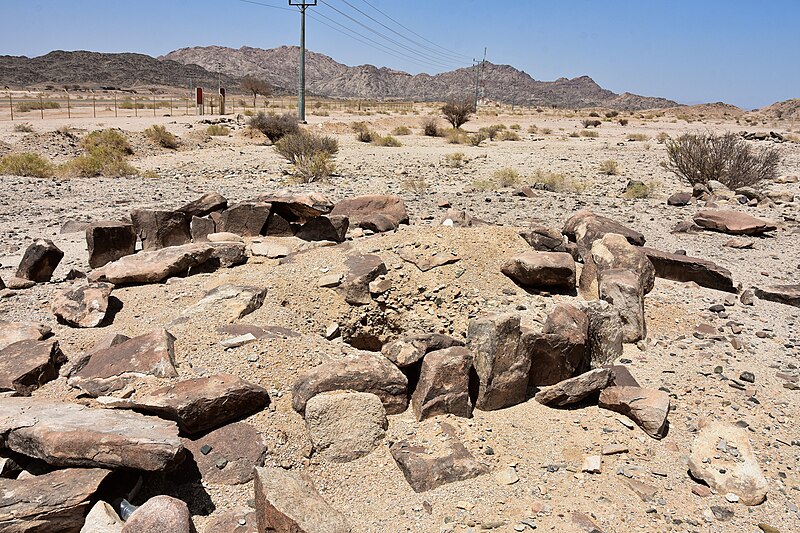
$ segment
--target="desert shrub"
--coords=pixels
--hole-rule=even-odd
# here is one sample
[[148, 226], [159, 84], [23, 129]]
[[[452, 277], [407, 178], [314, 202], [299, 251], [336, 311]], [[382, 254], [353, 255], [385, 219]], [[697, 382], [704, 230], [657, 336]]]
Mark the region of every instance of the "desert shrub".
[[168, 131], [167, 131], [165, 127], [161, 125], [153, 125], [144, 130], [145, 136], [155, 144], [170, 149], [175, 149], [178, 145], [178, 141], [177, 137]]
[[[303, 161], [307, 166], [314, 162], [311, 157], [315, 154], [322, 153], [326, 154], [330, 157], [334, 156], [338, 151], [338, 143], [334, 138], [305, 131], [299, 131], [299, 132], [286, 135], [281, 138], [275, 145], [276, 152], [294, 164]], [[316, 162], [321, 164], [321, 160]]]
[[0, 174], [8, 174], [18, 176], [41, 178], [53, 177], [54, 173], [54, 169], [51, 163], [39, 155], [34, 153], [24, 152], [26, 153], [10, 153], [0, 158]]
[[483, 133], [485, 137], [492, 141], [494, 141], [500, 132], [506, 129], [506, 126], [503, 124], [496, 124], [488, 126], [479, 129], [479, 132]]
[[248, 117], [252, 117], [254, 115], [252, 110], [248, 109], [246, 109], [243, 111], [243, 115]]
[[789, 133], [784, 135], [784, 139], [790, 142], [792, 142], [796, 144], [800, 144], [800, 135]]
[[620, 172], [618, 163], [614, 160], [610, 159], [602, 162], [599, 166], [599, 172], [606, 175], [618, 175]]
[[465, 154], [462, 152], [455, 152], [444, 156], [444, 162], [445, 166], [452, 168], [462, 168], [465, 162]]
[[598, 138], [600, 134], [596, 131], [585, 130], [581, 130], [579, 133], [580, 138], [581, 137], [592, 138]]
[[378, 134], [373, 134], [373, 138], [372, 142], [377, 146], [388, 147], [401, 147], [402, 143], [397, 139], [391, 135], [382, 136]]
[[622, 118], [618, 120], [619, 125], [623, 126], [627, 126], [629, 122], [629, 120], [624, 118]]
[[479, 178], [474, 180], [473, 180], [471, 184], [474, 189], [483, 191], [495, 189], [496, 184], [492, 179]]
[[405, 190], [419, 194], [425, 192], [427, 188], [427, 184], [424, 178], [418, 177], [409, 177], [403, 181], [402, 185]]
[[132, 176], [138, 174], [138, 170], [129, 164], [125, 158], [125, 153], [106, 146], [100, 146], [92, 150], [87, 154], [82, 155], [62, 165], [59, 170], [60, 174], [66, 177], [96, 177], [100, 176], [109, 177], [115, 177]]
[[25, 133], [29, 133], [34, 131], [34, 130], [33, 126], [29, 123], [19, 123], [14, 125], [13, 130], [14, 132]]
[[218, 124], [212, 124], [206, 129], [206, 133], [210, 136], [226, 136], [230, 133], [230, 129], [224, 125]]
[[469, 144], [473, 146], [478, 147], [487, 137], [484, 131], [479, 131], [473, 134], [467, 135], [466, 139]]
[[57, 102], [45, 101], [31, 101], [27, 102], [22, 102], [16, 105], [16, 111], [22, 113], [23, 113], [35, 110], [39, 110], [60, 109], [61, 105]]
[[596, 112], [590, 112], [588, 116], [591, 117], [599, 117], [600, 115]]
[[619, 112], [617, 111], [610, 111], [605, 113], [605, 117], [610, 119], [611, 118], [617, 117], [619, 114]]
[[540, 188], [553, 192], [569, 192], [580, 193], [586, 190], [588, 186], [586, 183], [572, 179], [562, 173], [557, 173], [550, 171], [537, 170], [532, 177], [533, 182]]
[[602, 123], [600, 120], [596, 120], [584, 119], [581, 123], [584, 128], [595, 127], [595, 128], [600, 127]]
[[332, 175], [336, 169], [333, 160], [332, 154], [324, 151], [319, 151], [311, 154], [302, 154], [297, 156], [295, 164], [295, 174], [302, 182], [307, 183], [326, 179]]
[[528, 128], [527, 132], [530, 134], [536, 134], [538, 131], [538, 127], [535, 125], [530, 125]]
[[509, 129], [516, 131], [522, 130], [520, 125], [515, 123], [516, 124], [511, 124], [509, 127]]
[[500, 139], [503, 141], [519, 141], [520, 137], [515, 131], [511, 130], [507, 130], [501, 133]]
[[299, 133], [300, 129], [298, 125], [298, 121], [296, 116], [287, 113], [282, 115], [266, 114], [263, 112], [259, 112], [249, 120], [249, 125], [254, 128], [260, 131], [274, 144], [287, 135]]
[[434, 118], [429, 117], [422, 121], [422, 125], [423, 135], [427, 136], [436, 137], [440, 136], [440, 131], [438, 125], [438, 121]]
[[627, 136], [627, 140], [630, 141], [638, 141], [643, 142], [649, 140], [649, 136], [645, 134], [641, 133], [634, 133], [632, 134], [628, 134]]
[[476, 112], [472, 101], [466, 97], [466, 99], [450, 101], [440, 108], [442, 113], [447, 121], [451, 124], [453, 128], [458, 129], [464, 124], [469, 121], [471, 115]]
[[705, 134], [685, 134], [675, 139], [670, 139], [665, 142], [668, 158], [665, 167], [676, 175], [685, 179], [692, 185], [699, 183], [705, 184], [712, 180], [716, 180], [733, 189], [745, 186], [752, 186], [764, 181], [774, 180], [777, 176], [780, 159], [779, 152], [773, 146], [755, 150], [744, 140], [735, 133], [727, 133], [723, 135]]
[[115, 129], [107, 129], [103, 130], [96, 130], [86, 135], [81, 141], [81, 146], [90, 153], [97, 150], [104, 150], [110, 152], [118, 153], [122, 156], [129, 155], [133, 153], [127, 138], [122, 131]]
[[658, 188], [658, 184], [653, 182], [644, 183], [644, 182], [631, 180], [627, 185], [623, 195], [626, 199], [642, 199], [651, 197]]
[[660, 144], [664, 144], [670, 137], [666, 132], [660, 132], [656, 137], [656, 141]]
[[469, 138], [467, 134], [463, 131], [459, 129], [452, 128], [447, 131], [445, 135], [449, 144], [464, 144], [469, 142]]
[[351, 128], [356, 134], [356, 139], [361, 142], [368, 143], [373, 142], [373, 133], [369, 129], [368, 125], [365, 122], [359, 121], [351, 124]]
[[552, 129], [550, 128], [543, 128], [539, 131], [544, 135], [549, 135], [552, 133]]
[[402, 125], [397, 127], [392, 130], [392, 135], [402, 136], [409, 135], [412, 133], [410, 128], [406, 126]]
[[493, 178], [499, 187], [510, 187], [517, 186], [521, 183], [521, 178], [518, 172], [511, 168], [503, 168], [496, 170], [493, 174]]

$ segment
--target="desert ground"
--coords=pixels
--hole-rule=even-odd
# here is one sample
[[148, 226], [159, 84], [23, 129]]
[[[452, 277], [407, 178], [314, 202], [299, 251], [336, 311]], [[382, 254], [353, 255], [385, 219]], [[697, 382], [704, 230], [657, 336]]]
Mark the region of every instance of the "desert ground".
[[[415, 114], [310, 114], [306, 128], [337, 138], [336, 172], [326, 181], [298, 184], [291, 167], [263, 137], [249, 134], [243, 117], [28, 118], [34, 132], [17, 132], [13, 121], [0, 121], [0, 154], [31, 150], [59, 164], [81, 153], [79, 138], [95, 129], [120, 128], [134, 149], [128, 162], [146, 174], [138, 177], [49, 179], [0, 175], [0, 276], [7, 284], [34, 239], [49, 239], [65, 253], [50, 282], [1, 293], [0, 320], [46, 323], [69, 362], [111, 333], [137, 336], [162, 327], [174, 334], [177, 378], [145, 378], [118, 394], [137, 395], [179, 380], [230, 372], [269, 390], [270, 406], [244, 419], [267, 441], [266, 465], [307, 474], [324, 500], [358, 532], [575, 531], [800, 531], [800, 449], [799, 410], [800, 308], [760, 299], [746, 306], [738, 296], [749, 288], [800, 283], [800, 142], [775, 143], [782, 156], [778, 182], [763, 185], [766, 200], [747, 207], [724, 195], [713, 200], [718, 208], [739, 211], [773, 222], [777, 229], [764, 236], [746, 237], [750, 248], [724, 247], [732, 235], [709, 231], [673, 232], [705, 205], [699, 199], [683, 207], [667, 205], [669, 195], [692, 188], [660, 165], [667, 157], [659, 136], [698, 131], [800, 132], [798, 121], [744, 119], [707, 110], [679, 118], [676, 112], [625, 112], [593, 129], [597, 137], [575, 136], [589, 112], [485, 110], [463, 126], [469, 132], [492, 124], [519, 125], [519, 140], [486, 140], [479, 147], [421, 135], [420, 122], [435, 108], [421, 106]], [[373, 331], [382, 344], [413, 333], [444, 333], [464, 342], [471, 320], [492, 313], [516, 312], [529, 327], [541, 327], [554, 305], [582, 300], [578, 295], [524, 290], [499, 270], [510, 257], [532, 249], [518, 232], [535, 224], [561, 230], [567, 218], [584, 208], [643, 233], [648, 247], [710, 260], [732, 272], [738, 295], [659, 278], [645, 300], [646, 340], [627, 344], [615, 364], [625, 364], [641, 386], [665, 391], [670, 397], [669, 431], [663, 439], [653, 439], [618, 413], [598, 407], [596, 401], [567, 408], [550, 408], [532, 399], [500, 410], [475, 410], [472, 419], [445, 414], [418, 422], [411, 409], [390, 416], [386, 435], [369, 455], [343, 464], [314, 453], [303, 417], [292, 408], [292, 390], [298, 375], [357, 350], [340, 338], [325, 339], [330, 324]], [[132, 209], [176, 209], [208, 192], [219, 192], [230, 204], [277, 192], [322, 194], [334, 202], [366, 194], [399, 195], [404, 201], [411, 221], [394, 231], [373, 234], [351, 227], [345, 243], [313, 246], [289, 237], [247, 237], [246, 242], [290, 247], [290, 257], [276, 259], [252, 254], [244, 265], [113, 289], [121, 307], [103, 327], [74, 328], [57, 321], [50, 308], [55, 293], [74, 284], [70, 271], [90, 272], [83, 222], [124, 219]], [[704, 492], [688, 473], [687, 460], [699, 429], [709, 421], [744, 427], [768, 486], [766, 501], [750, 507], [719, 491]], [[198, 531], [225, 531], [214, 522], [230, 512], [254, 530], [254, 481], [231, 486], [199, 479], [178, 471], [142, 474], [143, 483], [131, 502], [137, 506], [159, 493], [185, 500]], [[435, 447], [449, 438], [447, 424], [487, 473], [415, 493], [390, 453], [390, 444], [404, 440]], [[223, 283], [267, 288], [263, 306], [234, 322], [280, 332], [234, 348], [224, 348], [226, 317], [208, 309], [184, 319], [182, 313]], [[318, 286], [322, 276], [347, 272], [348, 257], [374, 253], [385, 263], [391, 288], [366, 306], [350, 306], [336, 290]], [[61, 376], [36, 389], [31, 396], [102, 407]], [[396, 136], [403, 146], [386, 147], [358, 142], [350, 126], [360, 120], [383, 135], [405, 125], [412, 134]], [[453, 252], [461, 260], [423, 272], [403, 257], [409, 251], [420, 254]], [[141, 133], [152, 124], [161, 124], [181, 140], [177, 151], [155, 146]], [[488, 224], [471, 228], [440, 224], [450, 206]], [[563, 190], [553, 192], [534, 187], [531, 195], [516, 195], [516, 189], [559, 174]], [[584, 459], [612, 444], [624, 452], [604, 455], [599, 473], [583, 472]], [[623, 194], [631, 179], [646, 183], [647, 197], [633, 199]], [[495, 176], [500, 169], [514, 169], [519, 179], [503, 187]], [[204, 130], [222, 118], [230, 135], [209, 137]], [[600, 164], [616, 160], [617, 174], [600, 173]], [[755, 382], [741, 382], [742, 372], [752, 372]], [[769, 141], [749, 141], [754, 147], [772, 145]]]

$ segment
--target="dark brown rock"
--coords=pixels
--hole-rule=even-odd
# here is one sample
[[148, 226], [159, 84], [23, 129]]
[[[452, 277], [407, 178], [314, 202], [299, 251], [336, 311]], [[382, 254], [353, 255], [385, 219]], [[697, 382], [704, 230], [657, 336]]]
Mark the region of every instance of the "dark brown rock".
[[14, 343], [0, 350], [0, 392], [13, 391], [19, 395], [29, 396], [31, 392], [48, 382], [58, 377], [58, 367], [66, 361], [66, 357], [59, 347], [58, 341], [54, 339], [48, 340], [25, 340]]
[[245, 202], [232, 205], [222, 212], [217, 223], [217, 232], [228, 232], [243, 236], [256, 236], [260, 235], [265, 227], [271, 211], [271, 204], [262, 202]]
[[[202, 270], [212, 272], [220, 267], [225, 268], [229, 268], [243, 264], [247, 261], [246, 245], [242, 242], [224, 242], [210, 242], [209, 245], [212, 249], [212, 253], [209, 259], [203, 264], [198, 266], [196, 270]], [[191, 269], [189, 273], [193, 273], [195, 269]]]
[[90, 328], [100, 326], [106, 318], [108, 309], [109, 297], [114, 287], [112, 284], [103, 282], [83, 282], [57, 292], [53, 298], [51, 309], [58, 319], [71, 326], [83, 328]]
[[195, 528], [187, 504], [181, 500], [165, 495], [159, 495], [151, 498], [133, 512], [123, 526], [121, 533], [197, 533]]
[[124, 257], [116, 261], [107, 264], [91, 273], [89, 277], [89, 281], [107, 281], [116, 285], [134, 283], [152, 283], [159, 282], [169, 277], [186, 272], [191, 268], [202, 264], [210, 258], [214, 249], [207, 244], [195, 243], [171, 247], [149, 252], [142, 252]]
[[696, 224], [703, 228], [728, 234], [735, 235], [760, 235], [766, 232], [773, 231], [777, 228], [770, 221], [759, 219], [748, 214], [736, 211], [705, 209], [697, 212], [693, 219]]
[[638, 387], [614, 386], [603, 389], [599, 398], [599, 406], [623, 414], [632, 420], [638, 425], [650, 436], [657, 439], [663, 438], [668, 433], [668, 423], [667, 418], [670, 407], [670, 400], [668, 394], [660, 390]]
[[623, 269], [611, 269], [600, 272], [599, 281], [599, 289], [600, 297], [614, 306], [619, 313], [622, 320], [623, 341], [629, 343], [636, 342], [646, 337], [646, 326], [644, 308], [644, 297], [640, 278], [634, 271]]
[[51, 334], [51, 328], [43, 324], [32, 322], [11, 322], [0, 319], [0, 350], [14, 343], [25, 340], [41, 340], [47, 337]]
[[683, 255], [665, 252], [643, 246], [642, 251], [646, 254], [655, 269], [656, 276], [662, 278], [680, 282], [694, 282], [701, 286], [717, 290], [729, 292], [737, 292], [730, 271], [710, 261]]
[[561, 407], [579, 402], [594, 394], [598, 393], [609, 385], [612, 379], [612, 370], [609, 368], [599, 368], [560, 382], [551, 387], [536, 394], [535, 400], [543, 405], [556, 406]]
[[280, 215], [273, 212], [269, 217], [263, 233], [268, 236], [283, 237], [289, 237], [294, 236], [296, 229], [292, 224]]
[[216, 224], [212, 218], [196, 217], [191, 217], [190, 228], [191, 236], [193, 242], [208, 242], [208, 235], [211, 234], [216, 233]]
[[55, 471], [21, 480], [0, 478], [0, 531], [11, 533], [74, 533], [80, 531], [86, 514], [89, 510], [92, 497], [102, 483], [111, 472], [104, 469], [81, 469], [76, 468]]
[[397, 229], [400, 224], [409, 224], [409, 217], [403, 200], [400, 196], [382, 195], [366, 195], [342, 200], [336, 204], [330, 214], [335, 215], [343, 215], [348, 217], [351, 225], [378, 232], [391, 231]]
[[754, 288], [755, 296], [763, 300], [775, 302], [793, 306], [800, 307], [800, 284], [796, 285], [778, 285], [761, 288]]
[[15, 277], [39, 283], [50, 281], [53, 273], [65, 254], [51, 241], [46, 239], [37, 239], [27, 248], [19, 265]]
[[137, 209], [131, 212], [131, 218], [134, 228], [142, 243], [142, 251], [153, 251], [172, 246], [179, 246], [191, 242], [190, 217], [183, 213], [176, 211], [150, 210]]
[[78, 387], [88, 394], [95, 397], [123, 388], [129, 383], [138, 379], [143, 375], [150, 375], [163, 378], [177, 377], [177, 372], [174, 366], [174, 337], [167, 331], [163, 329], [132, 338], [120, 344], [94, 352], [84, 366], [70, 377], [69, 382], [71, 386]]
[[580, 210], [571, 216], [565, 223], [562, 232], [569, 240], [578, 244], [579, 252], [584, 259], [589, 252], [593, 242], [608, 233], [614, 233], [622, 235], [634, 246], [643, 246], [646, 240], [642, 234], [606, 217], [598, 215], [588, 210]]
[[586, 303], [586, 313], [589, 321], [588, 338], [589, 359], [591, 368], [597, 368], [610, 364], [623, 354], [622, 320], [617, 309], [604, 300], [594, 300]]
[[530, 251], [515, 256], [502, 265], [501, 272], [523, 287], [538, 289], [557, 289], [574, 290], [576, 281], [575, 264], [571, 254], [560, 252], [546, 252]]
[[5, 437], [2, 446], [15, 452], [45, 461], [50, 465], [62, 467], [100, 467], [117, 468], [121, 467], [152, 471], [160, 471], [176, 465], [183, 460], [184, 450], [178, 435], [178, 429], [175, 423], [131, 412], [89, 408], [78, 404], [27, 398], [4, 398], [0, 404], [0, 433]]
[[612, 370], [613, 374], [611, 384], [612, 386], [635, 387], [640, 387], [640, 385], [625, 365], [609, 365], [608, 367]]
[[261, 196], [256, 201], [268, 203], [272, 204], [272, 211], [285, 220], [290, 222], [302, 224], [310, 220], [319, 216], [329, 214], [334, 206], [333, 202], [323, 194], [314, 192], [299, 194], [295, 194], [284, 191], [280, 191], [274, 194]]
[[359, 255], [350, 257], [344, 262], [348, 269], [348, 272], [343, 282], [335, 289], [343, 295], [346, 302], [352, 305], [365, 305], [371, 302], [372, 298], [369, 289], [369, 284], [379, 276], [387, 273], [386, 266], [378, 255]]
[[447, 414], [468, 418], [472, 417], [473, 406], [469, 394], [469, 382], [473, 359], [472, 354], [466, 348], [458, 346], [429, 352], [423, 360], [418, 383], [411, 398], [412, 409], [418, 421], [438, 415]]
[[569, 378], [588, 367], [588, 352], [585, 339], [575, 334], [571, 335], [537, 332], [525, 330], [521, 338], [521, 345], [520, 349], [526, 353], [530, 360], [530, 370], [528, 376], [528, 381], [531, 386], [545, 386], [552, 385]]
[[177, 210], [187, 215], [190, 219], [193, 217], [204, 217], [215, 211], [223, 211], [227, 206], [227, 199], [217, 192], [210, 192], [203, 195], [199, 198], [185, 205]]
[[674, 206], [686, 206], [691, 202], [692, 196], [692, 192], [677, 192], [668, 197], [667, 201], [667, 205]]
[[137, 237], [133, 224], [119, 221], [99, 221], [89, 224], [85, 231], [89, 258], [89, 264], [91, 268], [97, 268], [131, 254], [135, 253], [135, 249]]
[[302, 473], [275, 468], [265, 467], [256, 469], [254, 482], [256, 514], [259, 532], [292, 533], [349, 533], [351, 529], [343, 515], [329, 505], [317, 491], [310, 479]]
[[325, 241], [344, 242], [349, 225], [349, 219], [345, 216], [334, 215], [328, 216], [323, 215], [312, 219], [307, 222], [300, 227], [296, 234], [298, 238], [308, 241]]
[[520, 232], [520, 236], [536, 251], [551, 252], [567, 252], [564, 237], [558, 230], [539, 225], [535, 225]]
[[[227, 485], [237, 485], [246, 483], [253, 479], [254, 468], [263, 466], [267, 451], [267, 445], [264, 435], [249, 424], [242, 422], [237, 422], [219, 428], [195, 439], [183, 439], [184, 446], [191, 454], [204, 482]], [[222, 468], [218, 466], [225, 464]]]
[[408, 380], [398, 368], [381, 355], [368, 352], [361, 352], [357, 355], [350, 355], [340, 360], [327, 362], [300, 375], [294, 383], [292, 398], [292, 407], [296, 412], [304, 413], [307, 401], [315, 395], [325, 391], [348, 390], [373, 393], [381, 399], [388, 414], [397, 414], [405, 411], [407, 404], [407, 394]]
[[382, 354], [400, 368], [404, 368], [415, 364], [422, 360], [427, 353], [434, 351], [443, 350], [455, 346], [463, 346], [463, 342], [448, 336], [441, 334], [432, 333], [428, 334], [421, 334], [406, 336], [386, 344], [382, 348]]

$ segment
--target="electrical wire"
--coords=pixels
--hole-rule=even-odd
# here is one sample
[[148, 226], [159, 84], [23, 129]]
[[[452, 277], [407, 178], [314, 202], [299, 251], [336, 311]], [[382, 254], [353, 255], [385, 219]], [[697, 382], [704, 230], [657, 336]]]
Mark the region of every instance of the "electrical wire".
[[285, 7], [276, 6], [259, 2], [252, 0], [239, 0], [240, 2], [249, 4], [256, 5], [263, 7], [271, 8], [279, 10], [290, 11], [294, 12], [295, 10]]

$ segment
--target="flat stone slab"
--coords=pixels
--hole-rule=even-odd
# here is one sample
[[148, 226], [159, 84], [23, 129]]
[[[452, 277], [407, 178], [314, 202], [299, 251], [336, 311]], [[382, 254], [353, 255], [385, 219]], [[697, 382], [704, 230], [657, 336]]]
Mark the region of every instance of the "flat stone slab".
[[559, 289], [574, 290], [576, 285], [576, 273], [574, 260], [569, 253], [561, 252], [547, 252], [529, 251], [512, 257], [502, 265], [501, 272], [523, 287], [539, 289], [547, 289], [554, 288]]
[[60, 348], [58, 341], [54, 339], [41, 341], [31, 340], [17, 342], [0, 350], [0, 392], [12, 391], [18, 395], [29, 396], [33, 390], [58, 377], [58, 367], [67, 360]]
[[88, 283], [79, 283], [72, 287], [59, 291], [54, 295], [51, 309], [57, 318], [71, 326], [85, 328], [98, 327], [105, 319], [108, 311], [109, 297], [114, 287], [112, 284], [103, 282], [92, 282]]
[[569, 379], [563, 381], [547, 389], [537, 393], [535, 397], [536, 401], [544, 405], [555, 406], [561, 407], [579, 402], [593, 394], [596, 394], [609, 385], [612, 379], [612, 370], [609, 368], [599, 368]]
[[775, 302], [793, 306], [800, 307], [800, 284], [795, 285], [779, 285], [761, 288], [755, 288], [755, 295], [759, 298], [763, 300]]
[[221, 427], [195, 439], [183, 438], [184, 447], [191, 453], [204, 482], [227, 485], [237, 485], [249, 482], [253, 479], [254, 468], [264, 466], [267, 449], [267, 444], [263, 434], [259, 433], [252, 425], [242, 422], [238, 422]]
[[51, 334], [51, 328], [43, 324], [32, 322], [13, 322], [0, 320], [0, 350], [14, 343], [24, 340], [42, 340]]
[[657, 439], [663, 438], [667, 433], [669, 424], [667, 418], [670, 407], [670, 400], [668, 394], [660, 390], [641, 387], [621, 386], [613, 386], [604, 389], [600, 395], [598, 403], [600, 407], [624, 414], [638, 425], [650, 436]]
[[162, 281], [167, 278], [184, 272], [205, 262], [213, 255], [214, 248], [207, 244], [194, 243], [177, 246], [171, 246], [154, 251], [142, 252], [113, 261], [90, 273], [89, 281], [107, 281], [116, 285], [132, 283], [154, 283]]
[[708, 260], [677, 254], [665, 252], [647, 247], [641, 248], [655, 268], [656, 277], [681, 282], [694, 282], [701, 286], [722, 291], [736, 293], [736, 288], [730, 271]]
[[131, 412], [90, 408], [79, 404], [27, 398], [5, 398], [0, 403], [0, 434], [3, 447], [30, 457], [41, 459], [53, 466], [70, 467], [130, 468], [149, 471], [162, 471], [183, 461], [184, 449], [179, 437], [176, 423]]
[[101, 484], [112, 471], [104, 469], [81, 469], [75, 468], [55, 471], [21, 480], [0, 478], [0, 531], [18, 533], [35, 533], [78, 532], [83, 525], [85, 516], [91, 504], [91, 498]]
[[701, 210], [696, 213], [693, 219], [695, 224], [703, 228], [732, 235], [760, 235], [766, 232], [773, 231], [778, 228], [772, 222], [754, 217], [748, 214], [736, 211], [724, 210]]
[[224, 284], [209, 290], [203, 298], [183, 311], [179, 320], [200, 316], [230, 323], [242, 318], [261, 307], [267, 294], [267, 289], [262, 287], [244, 286], [228, 284]]
[[451, 252], [443, 252], [419, 254], [415, 252], [413, 248], [404, 248], [398, 251], [398, 255], [405, 261], [414, 264], [421, 272], [426, 272], [435, 268], [454, 263], [460, 261], [460, 257]]

